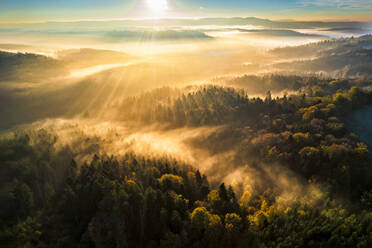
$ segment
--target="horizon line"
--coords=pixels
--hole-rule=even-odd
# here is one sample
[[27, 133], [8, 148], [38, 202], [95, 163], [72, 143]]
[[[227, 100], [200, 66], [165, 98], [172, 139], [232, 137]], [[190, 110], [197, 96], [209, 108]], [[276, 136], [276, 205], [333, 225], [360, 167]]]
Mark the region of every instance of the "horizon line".
[[55, 20], [46, 20], [24, 21], [0, 21], [0, 25], [8, 24], [9, 25], [35, 24], [58, 23], [63, 23], [86, 22], [99, 22], [122, 21], [146, 21], [174, 20], [197, 20], [218, 18], [223, 19], [230, 19], [239, 18], [243, 19], [252, 18], [277, 22], [321, 22], [325, 23], [330, 22], [353, 22], [368, 23], [372, 23], [372, 19], [370, 20], [352, 20], [348, 18], [319, 19], [319, 17], [314, 19], [308, 19], [282, 18], [272, 18], [252, 16], [219, 16], [193, 16], [171, 17], [173, 16], [165, 17], [158, 17], [160, 18], [152, 17], [128, 17], [106, 18], [91, 18], [77, 19]]

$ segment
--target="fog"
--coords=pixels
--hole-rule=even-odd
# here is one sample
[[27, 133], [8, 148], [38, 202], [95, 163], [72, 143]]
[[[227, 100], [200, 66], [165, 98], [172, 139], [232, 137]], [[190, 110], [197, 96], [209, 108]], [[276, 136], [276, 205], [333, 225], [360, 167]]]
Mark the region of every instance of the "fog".
[[[117, 25], [113, 28], [107, 23], [100, 23], [95, 27], [88, 23], [77, 25], [76, 29], [70, 24], [50, 24], [16, 25], [0, 29], [0, 73], [0, 128], [6, 137], [16, 130], [37, 130], [44, 129], [58, 137], [56, 146], [60, 149], [68, 144], [75, 152], [74, 156], [80, 165], [97, 154], [120, 155], [130, 152], [157, 157], [168, 156], [187, 163], [205, 173], [214, 187], [223, 181], [232, 185], [246, 200], [268, 187], [277, 193], [277, 203], [284, 204], [309, 198], [317, 200], [322, 196], [321, 185], [304, 182], [302, 178], [280, 164], [269, 164], [246, 157], [242, 158], [240, 148], [253, 137], [240, 130], [236, 137], [215, 138], [230, 128], [234, 128], [234, 124], [207, 125], [179, 127], [157, 122], [146, 124], [125, 118], [126, 112], [117, 104], [139, 97], [145, 98], [156, 89], [167, 87], [174, 93], [159, 97], [159, 102], [165, 102], [197, 90], [197, 86], [216, 85], [243, 90], [251, 97], [265, 97], [270, 89], [272, 98], [299, 94], [304, 84], [314, 76], [319, 76], [323, 81], [327, 78], [352, 77], [358, 75], [369, 76], [372, 63], [369, 56], [364, 56], [362, 71], [346, 52], [354, 52], [345, 48], [352, 43], [354, 38], [337, 40], [331, 38], [349, 36], [362, 36], [356, 48], [372, 44], [372, 39], [361, 35], [369, 32], [369, 24], [347, 23], [320, 24], [290, 23], [256, 25], [240, 23], [213, 25], [203, 22], [192, 25], [177, 24], [156, 27], [129, 25], [123, 28]], [[281, 82], [270, 76], [275, 73], [284, 77]], [[146, 105], [139, 105], [135, 113], [145, 109]], [[363, 53], [370, 54], [370, 50], [364, 48]], [[149, 98], [148, 105], [156, 104]], [[345, 64], [345, 55], [350, 61]], [[288, 79], [289, 74], [295, 78]]]

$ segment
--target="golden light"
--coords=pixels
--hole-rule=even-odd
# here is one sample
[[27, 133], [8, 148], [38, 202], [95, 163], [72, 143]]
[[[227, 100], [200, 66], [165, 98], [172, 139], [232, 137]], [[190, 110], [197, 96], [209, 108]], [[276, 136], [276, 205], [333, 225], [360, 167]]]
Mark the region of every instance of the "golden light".
[[152, 16], [159, 17], [164, 16], [166, 12], [168, 9], [168, 4], [167, 0], [146, 0], [147, 7], [149, 11]]

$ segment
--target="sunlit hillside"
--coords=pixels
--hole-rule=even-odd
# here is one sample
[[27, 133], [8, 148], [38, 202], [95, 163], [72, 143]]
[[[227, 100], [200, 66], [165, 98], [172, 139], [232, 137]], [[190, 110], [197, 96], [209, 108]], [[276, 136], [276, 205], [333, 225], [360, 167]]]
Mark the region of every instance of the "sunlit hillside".
[[289, 247], [349, 247], [372, 248], [372, 17], [372, 4], [366, 0], [312, 1], [241, 1], [154, 0], [60, 1], [29, 0], [0, 2], [0, 247], [19, 248], [72, 247], [80, 248], [139, 247]]

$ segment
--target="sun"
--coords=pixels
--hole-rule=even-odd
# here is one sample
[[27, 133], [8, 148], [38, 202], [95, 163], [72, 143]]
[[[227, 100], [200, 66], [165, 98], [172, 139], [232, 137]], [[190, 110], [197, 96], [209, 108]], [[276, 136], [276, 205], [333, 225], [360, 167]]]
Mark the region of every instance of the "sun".
[[166, 12], [168, 9], [168, 4], [167, 0], [146, 0], [147, 7], [149, 11], [152, 16], [161, 17], [159, 16], [164, 16]]

